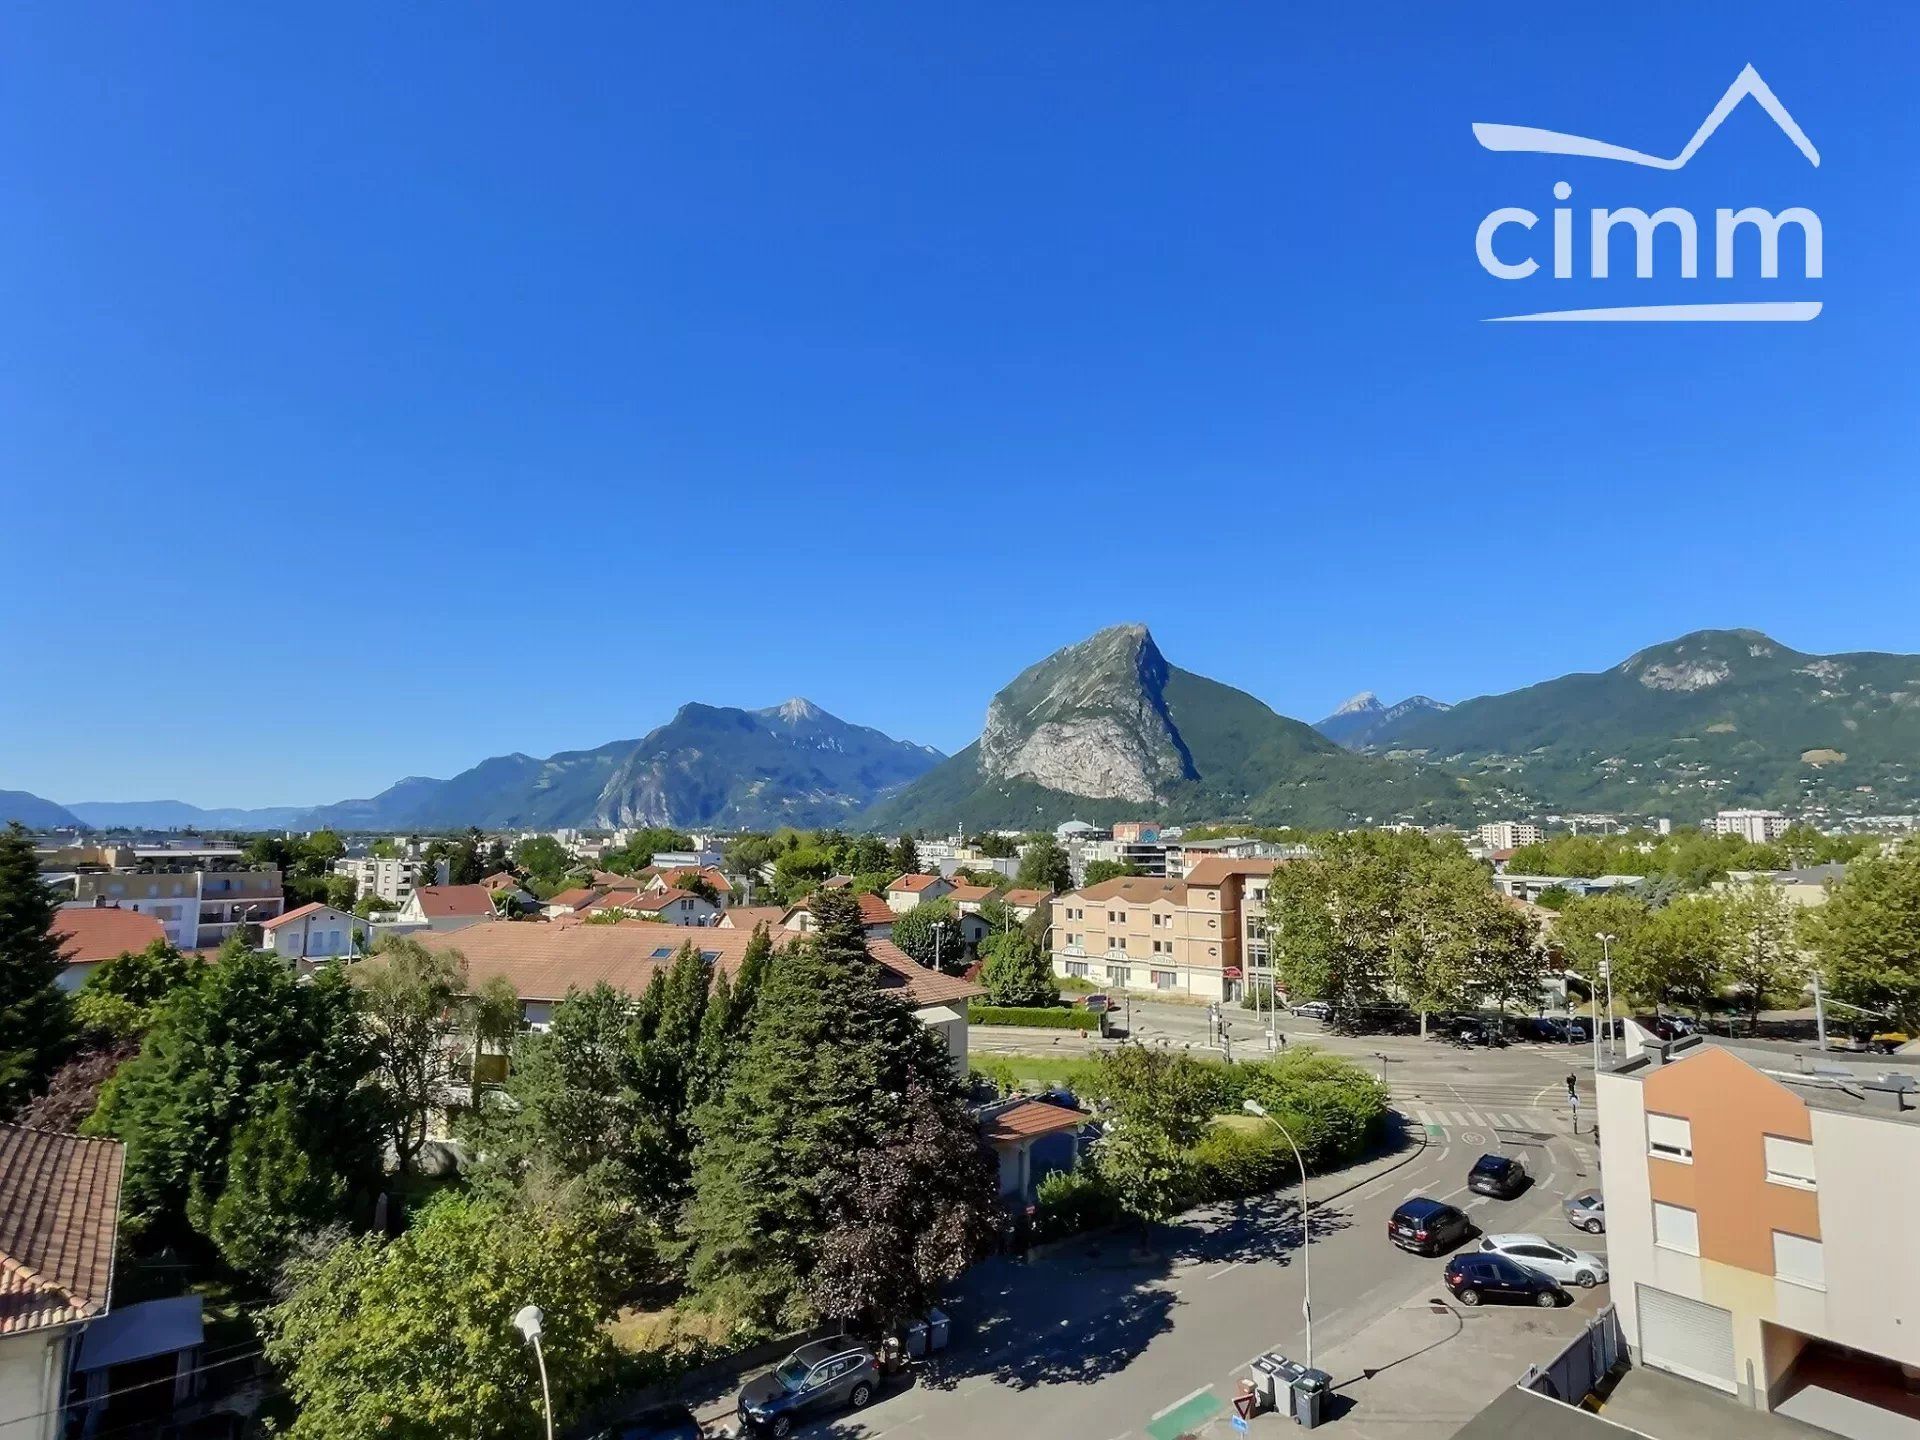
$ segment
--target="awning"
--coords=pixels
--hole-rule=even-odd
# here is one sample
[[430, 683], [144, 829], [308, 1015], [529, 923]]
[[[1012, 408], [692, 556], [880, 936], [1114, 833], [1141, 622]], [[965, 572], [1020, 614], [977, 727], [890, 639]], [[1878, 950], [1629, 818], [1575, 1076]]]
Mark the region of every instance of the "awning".
[[83, 1373], [197, 1347], [203, 1343], [202, 1304], [199, 1296], [184, 1296], [137, 1303], [120, 1308], [89, 1324], [83, 1332], [74, 1371]]

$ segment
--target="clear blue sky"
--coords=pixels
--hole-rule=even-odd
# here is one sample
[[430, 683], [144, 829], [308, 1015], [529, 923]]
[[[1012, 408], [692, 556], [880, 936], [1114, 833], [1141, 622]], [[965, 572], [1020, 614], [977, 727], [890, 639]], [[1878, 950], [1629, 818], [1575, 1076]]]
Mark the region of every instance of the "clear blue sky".
[[[1171, 658], [1311, 720], [1359, 688], [1457, 698], [1607, 663], [1694, 627], [1751, 624], [1805, 650], [1920, 649], [1915, 573], [1917, 10], [1909, 4], [1610, 5], [1578, 19], [1555, 7], [1101, 4], [331, 7], [22, 5], [0, 19], [0, 466], [10, 503], [0, 541], [0, 783], [62, 800], [175, 797], [210, 805], [325, 802], [514, 749], [538, 753], [642, 734], [687, 699], [758, 706], [803, 693], [843, 716], [951, 750], [973, 737], [992, 692], [1024, 665], [1106, 623], [1145, 620]], [[1826, 226], [1825, 315], [1807, 326], [1504, 326], [1479, 319], [1523, 307], [1473, 259], [1478, 218], [1505, 203], [1547, 211], [1555, 178], [1606, 204], [1812, 205]], [[1672, 155], [1750, 60], [1823, 152], [1815, 172], [1749, 102], [1683, 173], [1480, 151], [1474, 120], [1546, 126]]]

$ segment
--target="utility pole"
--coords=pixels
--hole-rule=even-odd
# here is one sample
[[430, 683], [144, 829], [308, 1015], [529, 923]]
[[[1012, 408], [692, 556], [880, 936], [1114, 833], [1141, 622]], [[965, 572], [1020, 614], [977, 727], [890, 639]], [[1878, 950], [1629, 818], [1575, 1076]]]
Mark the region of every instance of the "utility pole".
[[[1613, 1035], [1613, 1011], [1611, 977], [1610, 945], [1617, 937], [1610, 933], [1598, 933], [1593, 937], [1604, 945], [1600, 972], [1606, 988], [1606, 1020], [1608, 1032], [1608, 1050], [1610, 1055], [1618, 1055]], [[1593, 995], [1595, 1016], [1595, 1072], [1597, 1077], [1599, 1052], [1598, 1037], [1599, 1006], [1598, 984]]]
[[1827, 1051], [1828, 1043], [1824, 1000], [1819, 970], [1815, 968], [1812, 974], [1812, 984], [1816, 1015], [1818, 1047], [1822, 1052]]

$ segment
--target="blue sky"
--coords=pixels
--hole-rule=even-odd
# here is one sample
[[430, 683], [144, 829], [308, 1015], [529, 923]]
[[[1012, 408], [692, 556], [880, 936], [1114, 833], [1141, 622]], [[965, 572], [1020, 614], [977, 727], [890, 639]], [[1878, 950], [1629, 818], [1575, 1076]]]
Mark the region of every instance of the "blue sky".
[[[1145, 620], [1170, 658], [1311, 720], [1359, 688], [1457, 698], [1591, 667], [1702, 625], [1755, 625], [1804, 650], [1920, 649], [1915, 572], [1915, 55], [1920, 16], [1910, 5], [1645, 4], [1597, 9], [1080, 4], [474, 7], [20, 6], [0, 17], [0, 463], [11, 522], [0, 535], [0, 784], [63, 800], [174, 797], [210, 804], [325, 802], [515, 749], [538, 753], [642, 734], [688, 699], [757, 706], [802, 693], [844, 716], [950, 750], [974, 736], [991, 693], [1028, 662], [1109, 622]], [[1824, 315], [1809, 325], [1483, 325], [1482, 316], [1561, 305], [1773, 294], [1755, 281], [1552, 281], [1496, 282], [1474, 260], [1474, 227], [1495, 206], [1549, 207], [1556, 178], [1595, 204], [1812, 206], [1825, 224]], [[1749, 102], [1683, 173], [1479, 150], [1472, 121], [1540, 125], [1672, 155], [1749, 61], [1822, 150], [1814, 171]]]

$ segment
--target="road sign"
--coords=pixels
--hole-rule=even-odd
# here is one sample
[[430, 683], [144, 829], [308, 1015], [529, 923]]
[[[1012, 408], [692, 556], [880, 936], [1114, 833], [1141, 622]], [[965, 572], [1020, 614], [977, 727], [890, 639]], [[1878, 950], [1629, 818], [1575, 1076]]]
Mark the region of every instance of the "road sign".
[[1232, 1426], [1236, 1431], [1246, 1432], [1250, 1430], [1249, 1422], [1244, 1418], [1235, 1414], [1231, 1419]]

